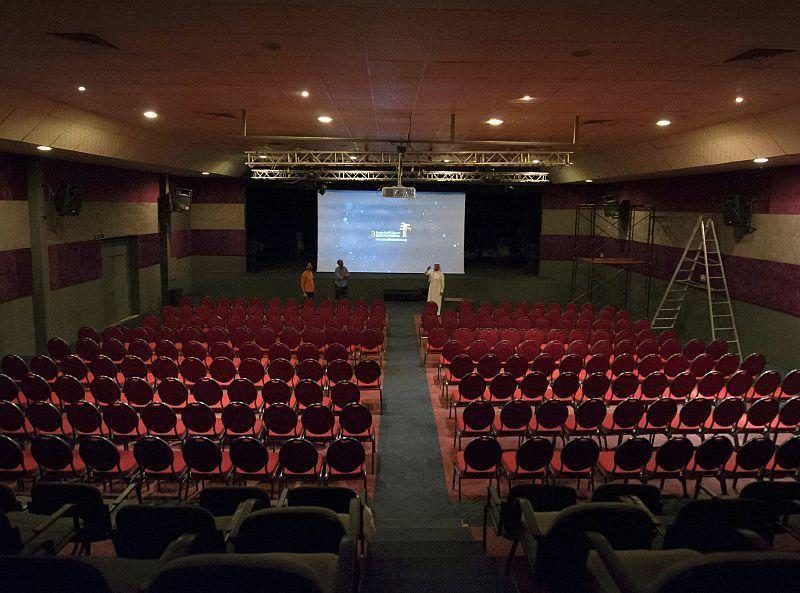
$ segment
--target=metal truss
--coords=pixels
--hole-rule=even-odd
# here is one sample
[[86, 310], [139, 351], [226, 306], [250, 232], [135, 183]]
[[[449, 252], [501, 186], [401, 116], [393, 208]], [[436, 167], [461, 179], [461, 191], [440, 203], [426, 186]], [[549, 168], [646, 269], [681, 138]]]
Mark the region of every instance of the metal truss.
[[[530, 171], [489, 172], [438, 170], [432, 170], [404, 171], [403, 180], [410, 183], [417, 182], [485, 183], [494, 184], [525, 183], [548, 183], [548, 172]], [[312, 171], [308, 170], [284, 169], [252, 168], [252, 179], [273, 180], [291, 182], [303, 181], [324, 182], [349, 181], [365, 181], [392, 182], [397, 180], [396, 171], [366, 170], [361, 169], [347, 170], [324, 169]]]
[[[568, 166], [572, 164], [572, 151], [447, 151], [443, 152], [421, 151], [406, 151], [402, 157], [403, 166], [434, 166], [447, 168], [464, 166], [481, 167], [518, 168]], [[392, 167], [398, 165], [400, 153], [387, 151], [303, 151], [252, 151], [246, 153], [247, 165], [252, 168], [305, 167]]]

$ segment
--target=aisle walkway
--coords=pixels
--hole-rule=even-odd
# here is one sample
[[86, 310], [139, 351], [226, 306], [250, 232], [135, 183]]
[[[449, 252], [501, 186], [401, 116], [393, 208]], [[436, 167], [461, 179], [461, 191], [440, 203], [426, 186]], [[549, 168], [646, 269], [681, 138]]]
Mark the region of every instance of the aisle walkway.
[[482, 506], [478, 503], [453, 504], [448, 499], [436, 429], [425, 374], [420, 364], [413, 319], [419, 308], [419, 303], [389, 304], [389, 339], [384, 378], [384, 411], [381, 418], [378, 478], [373, 502], [377, 530], [375, 542], [372, 547], [373, 559], [367, 570], [362, 592], [412, 591], [416, 593], [454, 591], [461, 593], [482, 592], [510, 592], [516, 590], [511, 581], [502, 577], [496, 562], [483, 554], [480, 544], [473, 541], [468, 525], [481, 525]]

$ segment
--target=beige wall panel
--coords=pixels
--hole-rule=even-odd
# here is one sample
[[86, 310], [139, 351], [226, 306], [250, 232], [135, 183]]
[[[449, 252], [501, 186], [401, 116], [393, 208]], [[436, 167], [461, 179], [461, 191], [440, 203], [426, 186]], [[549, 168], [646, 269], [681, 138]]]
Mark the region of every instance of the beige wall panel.
[[193, 277], [201, 277], [210, 273], [224, 272], [229, 273], [246, 273], [246, 257], [242, 256], [198, 256], [196, 255], [192, 257], [192, 271]]
[[74, 342], [77, 338], [77, 332], [80, 327], [86, 325], [91, 326], [99, 330], [115, 320], [105, 320], [105, 306], [103, 292], [104, 282], [102, 278], [88, 282], [67, 287], [50, 292], [49, 302], [50, 326], [50, 335], [61, 337], [70, 342]]
[[0, 251], [12, 250], [26, 248], [30, 248], [30, 233], [28, 201], [0, 201]]
[[541, 235], [570, 235], [574, 234], [575, 222], [575, 209], [548, 209], [546, 208], [542, 210], [542, 224]]
[[159, 308], [161, 301], [161, 292], [160, 265], [154, 265], [139, 269], [140, 313], [145, 314]]
[[194, 229], [245, 229], [245, 204], [193, 204], [191, 210], [191, 227]]
[[0, 303], [0, 357], [8, 353], [12, 353], [24, 356], [35, 354], [35, 346], [33, 326], [33, 300], [31, 296]]
[[103, 233], [105, 238], [158, 233], [157, 203], [127, 202], [84, 202], [79, 216], [73, 217], [67, 217], [55, 216], [50, 226], [51, 230], [48, 234], [49, 243], [55, 243], [94, 240], [98, 233]]

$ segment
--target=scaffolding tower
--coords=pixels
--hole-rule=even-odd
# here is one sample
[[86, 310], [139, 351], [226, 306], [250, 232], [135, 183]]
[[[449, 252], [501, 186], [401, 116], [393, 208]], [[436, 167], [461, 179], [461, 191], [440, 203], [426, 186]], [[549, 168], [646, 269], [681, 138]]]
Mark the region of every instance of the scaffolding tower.
[[653, 255], [655, 220], [655, 210], [652, 206], [630, 205], [626, 202], [579, 204], [575, 212], [574, 248], [572, 265], [571, 298], [572, 302], [593, 302], [601, 289], [609, 289], [604, 304], [615, 304], [649, 318], [650, 308], [651, 270]]

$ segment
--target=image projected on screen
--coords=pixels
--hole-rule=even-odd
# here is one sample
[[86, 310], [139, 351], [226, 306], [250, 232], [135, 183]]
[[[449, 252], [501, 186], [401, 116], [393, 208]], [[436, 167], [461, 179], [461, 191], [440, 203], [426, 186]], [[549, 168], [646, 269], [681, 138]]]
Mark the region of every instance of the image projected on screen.
[[318, 271], [329, 272], [335, 270], [337, 259], [343, 259], [350, 272], [424, 273], [427, 267], [439, 262], [444, 273], [464, 274], [464, 193], [417, 192], [415, 199], [383, 198], [377, 191], [329, 191], [318, 197]]

